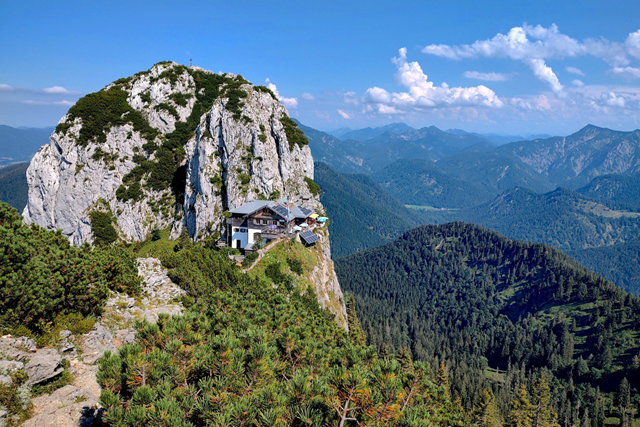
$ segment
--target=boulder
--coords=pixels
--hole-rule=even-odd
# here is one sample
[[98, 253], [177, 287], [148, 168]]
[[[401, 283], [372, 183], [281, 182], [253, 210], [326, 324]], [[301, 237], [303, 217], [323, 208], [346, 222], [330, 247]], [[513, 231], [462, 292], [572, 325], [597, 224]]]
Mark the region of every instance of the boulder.
[[64, 354], [65, 357], [70, 358], [75, 358], [77, 355], [76, 349], [73, 340], [76, 337], [68, 330], [64, 330], [59, 333], [62, 338], [59, 344], [59, 349], [60, 353]]
[[82, 389], [72, 385], [68, 385], [57, 390], [50, 395], [44, 395], [33, 399], [34, 411], [34, 416], [23, 424], [24, 427], [50, 427], [87, 425], [91, 425], [91, 422], [97, 411], [97, 399], [94, 394], [87, 390]]
[[135, 343], [136, 331], [133, 329], [122, 329], [117, 331], [116, 332], [116, 336], [114, 340], [116, 341], [116, 345], [122, 345], [131, 344]]
[[13, 373], [18, 371], [24, 368], [24, 364], [22, 362], [14, 361], [0, 360], [0, 373]]
[[0, 385], [11, 385], [13, 381], [11, 377], [6, 375], [0, 375]]
[[46, 381], [62, 373], [65, 369], [60, 366], [62, 358], [56, 349], [42, 349], [37, 351], [25, 366], [24, 369], [29, 378], [28, 385], [34, 385]]
[[0, 357], [8, 358], [23, 361], [30, 358], [32, 354], [36, 352], [36, 345], [34, 341], [26, 337], [21, 337], [15, 338], [10, 336], [6, 336], [0, 337]]
[[82, 348], [83, 349], [84, 361], [86, 363], [92, 364], [103, 355], [105, 351], [117, 352], [117, 350], [111, 333], [103, 326], [99, 323], [96, 323], [94, 329], [87, 334], [83, 341]]

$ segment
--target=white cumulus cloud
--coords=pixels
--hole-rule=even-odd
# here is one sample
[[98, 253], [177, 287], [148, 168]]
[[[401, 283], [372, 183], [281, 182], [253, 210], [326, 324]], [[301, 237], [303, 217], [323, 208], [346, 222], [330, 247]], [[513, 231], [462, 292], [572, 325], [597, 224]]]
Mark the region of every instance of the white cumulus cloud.
[[15, 88], [9, 85], [5, 84], [0, 84], [0, 91], [7, 91], [14, 90]]
[[68, 90], [63, 87], [59, 86], [54, 86], [52, 87], [43, 89], [43, 92], [51, 94], [65, 94], [70, 93]]
[[309, 101], [315, 100], [315, 98], [312, 94], [308, 93], [304, 92], [306, 93], [302, 93], [301, 97], [306, 100], [311, 100]]
[[[629, 57], [640, 59], [640, 30], [630, 34], [624, 42], [609, 41], [603, 38], [578, 40], [561, 33], [555, 23], [547, 28], [538, 25], [534, 26], [525, 24], [520, 27], [514, 27], [506, 34], [499, 33], [490, 39], [478, 40], [471, 44], [454, 45], [432, 44], [423, 48], [422, 52], [456, 60], [480, 58], [508, 58], [524, 62], [530, 67], [537, 78], [547, 83], [555, 93], [562, 94], [562, 86], [553, 70], [546, 64], [545, 59], [561, 59], [589, 55], [602, 59], [615, 68], [611, 70], [616, 74], [624, 74], [629, 75], [629, 71], [621, 72], [630, 67], [622, 68], [630, 63]], [[579, 75], [585, 75], [582, 71], [574, 67], [566, 67], [566, 71]]]
[[350, 118], [349, 114], [340, 109], [337, 110], [337, 111], [340, 116], [345, 119], [350, 119]]
[[611, 72], [616, 75], [623, 77], [632, 78], [639, 78], [640, 80], [640, 68], [628, 67], [615, 67], [611, 69]]
[[585, 85], [582, 81], [578, 79], [574, 79], [572, 82], [573, 85], [577, 87], [583, 87]]
[[637, 59], [640, 59], [640, 30], [630, 34], [629, 35], [625, 42], [626, 49], [629, 54]]
[[476, 71], [466, 71], [463, 75], [467, 78], [488, 81], [504, 81], [508, 79], [507, 75], [500, 73], [493, 72], [485, 73], [480, 72]]
[[273, 84], [268, 78], [264, 81], [267, 83], [268, 87], [276, 96], [276, 97], [285, 107], [290, 108], [297, 108], [298, 104], [297, 98], [286, 98], [280, 95], [275, 84]]
[[567, 72], [577, 75], [581, 76], [585, 76], [585, 74], [579, 69], [575, 67], [567, 66], [565, 68]]
[[398, 57], [391, 59], [397, 68], [395, 79], [398, 84], [408, 89], [408, 92], [395, 92], [391, 93], [382, 88], [376, 87], [369, 88], [365, 93], [364, 101], [375, 106], [376, 111], [383, 114], [394, 114], [402, 111], [417, 110], [439, 107], [466, 106], [480, 106], [496, 108], [502, 107], [503, 103], [492, 90], [482, 85], [475, 87], [456, 87], [450, 88], [445, 82], [440, 86], [435, 86], [433, 82], [428, 81], [428, 77], [417, 62], [407, 62], [407, 48], [400, 48]]
[[539, 58], [532, 58], [530, 59], [525, 59], [523, 62], [529, 65], [534, 75], [540, 80], [549, 84], [554, 93], [560, 96], [564, 96], [563, 87], [560, 83], [558, 78], [551, 68], [547, 66], [544, 60]]
[[506, 34], [499, 33], [491, 39], [475, 41], [471, 46], [467, 44], [455, 46], [431, 44], [423, 48], [422, 52], [454, 59], [462, 59], [486, 57], [491, 58], [509, 58], [517, 60], [523, 60], [529, 58], [554, 59], [563, 59], [567, 57], [575, 57], [583, 55], [591, 55], [602, 59], [613, 65], [626, 65], [628, 61], [627, 54], [631, 54], [637, 43], [635, 33], [631, 34], [625, 43], [612, 42], [602, 38], [579, 41], [561, 33], [555, 23], [547, 28], [538, 25], [534, 26], [525, 24], [520, 27], [514, 27]]
[[617, 96], [613, 91], [606, 93], [602, 93], [601, 98], [602, 102], [607, 106], [612, 107], [617, 107], [621, 108], [625, 107], [625, 98], [621, 96]]

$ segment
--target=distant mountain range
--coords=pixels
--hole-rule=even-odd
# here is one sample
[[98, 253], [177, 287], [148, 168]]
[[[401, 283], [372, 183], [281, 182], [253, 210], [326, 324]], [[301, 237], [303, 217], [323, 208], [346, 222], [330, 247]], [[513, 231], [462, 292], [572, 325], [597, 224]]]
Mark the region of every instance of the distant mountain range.
[[[365, 175], [340, 174], [323, 164], [316, 164], [316, 180], [323, 191], [321, 200], [332, 220], [332, 249], [337, 257], [357, 252], [384, 244], [419, 223], [443, 223], [461, 220], [493, 229], [512, 238], [549, 244], [564, 251], [599, 274], [640, 296], [640, 214], [629, 210], [620, 210], [615, 193], [608, 199], [601, 195], [593, 198], [582, 193], [589, 193], [590, 187], [583, 188], [578, 191], [562, 188], [540, 194], [529, 188], [517, 187], [508, 189], [496, 197], [491, 194], [499, 191], [496, 185], [489, 185], [491, 179], [466, 182], [465, 192], [458, 189], [463, 181], [445, 173], [434, 163], [422, 160], [400, 160], [371, 176], [382, 185]], [[423, 197], [423, 202], [436, 204], [439, 199], [451, 204], [472, 206], [461, 209], [435, 210], [406, 209], [395, 197]], [[411, 187], [411, 175], [417, 171], [432, 178], [434, 182], [420, 181]], [[483, 203], [471, 205], [478, 193], [490, 200]], [[491, 161], [478, 162], [491, 172], [493, 168]], [[539, 191], [551, 185], [544, 181], [538, 181]], [[471, 169], [461, 165], [457, 177], [461, 176], [462, 171]], [[604, 176], [601, 181], [619, 181]], [[625, 182], [632, 183], [636, 176], [630, 176]], [[388, 185], [384, 182], [390, 176], [394, 178]]]
[[501, 145], [513, 142], [525, 140], [543, 139], [552, 137], [551, 135], [545, 134], [528, 134], [523, 136], [517, 135], [504, 135], [492, 133], [482, 134], [475, 133], [471, 132], [467, 132], [461, 129], [449, 129], [445, 131], [457, 135], [473, 135], [484, 138], [493, 143], [497, 145]]
[[29, 161], [41, 146], [48, 143], [49, 138], [55, 127], [37, 128], [15, 128], [4, 125], [0, 125], [0, 166], [3, 166], [15, 163]]
[[601, 200], [611, 206], [625, 209], [636, 210], [640, 209], [640, 173], [626, 175], [605, 175], [594, 178], [589, 184], [577, 190], [580, 193], [592, 199]]
[[452, 213], [455, 219], [483, 225], [515, 239], [546, 243], [565, 251], [576, 250], [612, 245], [640, 239], [640, 213], [613, 210], [574, 191], [564, 188], [560, 188], [544, 194], [539, 194], [527, 189], [517, 187], [507, 191], [488, 203]]
[[429, 206], [440, 208], [462, 208], [474, 206], [491, 199], [493, 195], [483, 188], [471, 182], [461, 180], [444, 172], [434, 163], [428, 160], [417, 159], [413, 160], [401, 159], [376, 172], [372, 176], [384, 189], [403, 203], [408, 205]]
[[[367, 141], [388, 132], [396, 134], [402, 134], [414, 128], [404, 123], [390, 123], [392, 124], [373, 128], [369, 127], [355, 130], [351, 128], [345, 127], [334, 130], [327, 133], [341, 140], [353, 140], [363, 142]], [[552, 135], [544, 134], [506, 135], [491, 133], [482, 134], [473, 132], [468, 132], [461, 129], [447, 129], [445, 132], [458, 136], [472, 135], [486, 140], [496, 145], [501, 145], [516, 141], [540, 139], [550, 138]]]
[[464, 151], [444, 158], [436, 163], [427, 160], [415, 159], [417, 160], [402, 159], [398, 160], [388, 166], [373, 173], [372, 177], [384, 188], [400, 201], [406, 204], [452, 209], [475, 206], [490, 200], [504, 191], [516, 187], [528, 188], [536, 192], [544, 193], [557, 188], [552, 183], [515, 157], [495, 152], [478, 152]]
[[[467, 149], [481, 151], [487, 151], [486, 145], [491, 143], [485, 139], [472, 135], [457, 136], [443, 131], [433, 126], [420, 129], [409, 128], [401, 133], [394, 133], [401, 130], [401, 126], [390, 125], [380, 133], [381, 128], [376, 128], [377, 135], [368, 140], [362, 141], [351, 139], [344, 139], [347, 134], [343, 135], [341, 140], [329, 134], [303, 125], [298, 123], [310, 142], [310, 147], [315, 160], [324, 162], [337, 171], [343, 173], [371, 173], [392, 163], [396, 160], [405, 158], [414, 159], [424, 159], [435, 161]], [[490, 145], [489, 150], [494, 149]]]
[[[629, 174], [640, 172], [640, 130], [624, 132], [588, 125], [574, 134], [564, 137], [539, 138], [525, 141], [519, 141], [497, 146], [502, 141], [492, 141], [486, 136], [453, 129], [446, 132], [433, 126], [417, 129], [396, 123], [384, 127], [370, 128], [344, 133], [341, 140], [323, 132], [303, 127], [309, 138], [315, 160], [325, 162], [339, 172], [348, 173], [358, 172], [371, 174], [401, 159], [423, 159], [444, 164], [441, 168], [444, 172], [462, 173], [462, 179], [476, 183], [478, 167], [485, 169], [482, 173], [489, 173], [482, 164], [489, 161], [497, 172], [500, 168], [508, 174], [501, 178], [497, 190], [503, 190], [518, 185], [538, 191], [548, 191], [554, 186], [563, 186], [575, 189], [582, 187], [598, 176], [613, 174]], [[370, 136], [367, 140], [346, 139], [355, 132]], [[464, 168], [470, 168], [473, 172], [465, 173]], [[476, 153], [462, 155], [466, 152]], [[518, 170], [514, 177], [514, 169]]]
[[497, 152], [514, 155], [555, 184], [576, 188], [582, 187], [595, 177], [608, 174], [621, 174], [632, 173], [640, 171], [640, 130], [624, 132], [588, 125], [579, 131], [566, 137], [555, 137], [530, 141], [515, 142], [496, 148]]
[[374, 138], [387, 132], [390, 132], [396, 134], [401, 134], [413, 128], [403, 123], [393, 123], [391, 124], [374, 128], [369, 127], [361, 129], [355, 130], [348, 128], [342, 128], [328, 133], [342, 140], [352, 140], [364, 142], [365, 141]]
[[481, 151], [473, 152], [467, 150], [442, 159], [436, 165], [445, 172], [461, 180], [471, 182], [495, 196], [510, 188], [519, 187], [528, 188], [536, 192], [544, 193], [555, 189], [555, 185], [516, 157], [507, 155], [496, 151], [488, 152]]

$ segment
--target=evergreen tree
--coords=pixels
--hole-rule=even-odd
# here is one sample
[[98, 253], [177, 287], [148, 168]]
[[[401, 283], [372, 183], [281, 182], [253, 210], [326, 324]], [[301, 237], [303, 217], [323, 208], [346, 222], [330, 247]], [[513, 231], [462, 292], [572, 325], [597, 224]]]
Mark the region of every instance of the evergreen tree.
[[356, 345], [366, 345], [366, 337], [361, 327], [360, 322], [357, 316], [356, 309], [356, 303], [353, 294], [350, 294], [346, 304], [347, 318], [349, 330], [350, 337], [352, 342]]
[[626, 377], [622, 379], [619, 385], [617, 397], [621, 421], [622, 426], [626, 424], [630, 424], [630, 418], [628, 413], [628, 409], [630, 404], [630, 384]]
[[387, 344], [383, 344], [378, 354], [380, 359], [388, 359], [390, 355], [389, 350]]
[[474, 424], [483, 427], [502, 427], [503, 423], [502, 417], [500, 415], [493, 391], [490, 387], [486, 387], [483, 391], [477, 404], [472, 413], [472, 417]]
[[511, 411], [508, 418], [508, 427], [532, 427], [532, 423], [534, 408], [527, 396], [527, 392], [524, 384], [522, 384], [518, 390], [514, 399], [511, 403]]
[[449, 383], [449, 379], [446, 368], [444, 362], [441, 362], [437, 373], [435, 382], [436, 386], [444, 388], [446, 393], [447, 398], [449, 395], [450, 387]]
[[549, 386], [544, 374], [543, 372], [534, 385], [532, 392], [533, 416], [532, 427], [560, 427], [557, 421], [558, 417], [550, 405], [551, 393]]
[[396, 358], [400, 364], [402, 369], [402, 372], [407, 373], [413, 373], [414, 369], [412, 358], [410, 350], [406, 347], [401, 347], [398, 352]]

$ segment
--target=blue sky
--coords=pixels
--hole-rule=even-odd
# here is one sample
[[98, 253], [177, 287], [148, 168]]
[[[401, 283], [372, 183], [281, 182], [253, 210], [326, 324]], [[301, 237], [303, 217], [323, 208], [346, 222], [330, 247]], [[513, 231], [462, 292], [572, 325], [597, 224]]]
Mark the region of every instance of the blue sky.
[[322, 2], [264, 1], [205, 2], [123, 1], [0, 1], [0, 124], [15, 126], [53, 126], [80, 96], [100, 89], [112, 81], [148, 68], [164, 59], [198, 66], [215, 71], [240, 73], [255, 84], [273, 83], [292, 116], [323, 131], [343, 127], [359, 128], [403, 121], [415, 127], [435, 125], [443, 129], [455, 127], [478, 132], [570, 134], [588, 123], [623, 130], [640, 129], [640, 2], [550, 1], [435, 2], [326, 1]]

